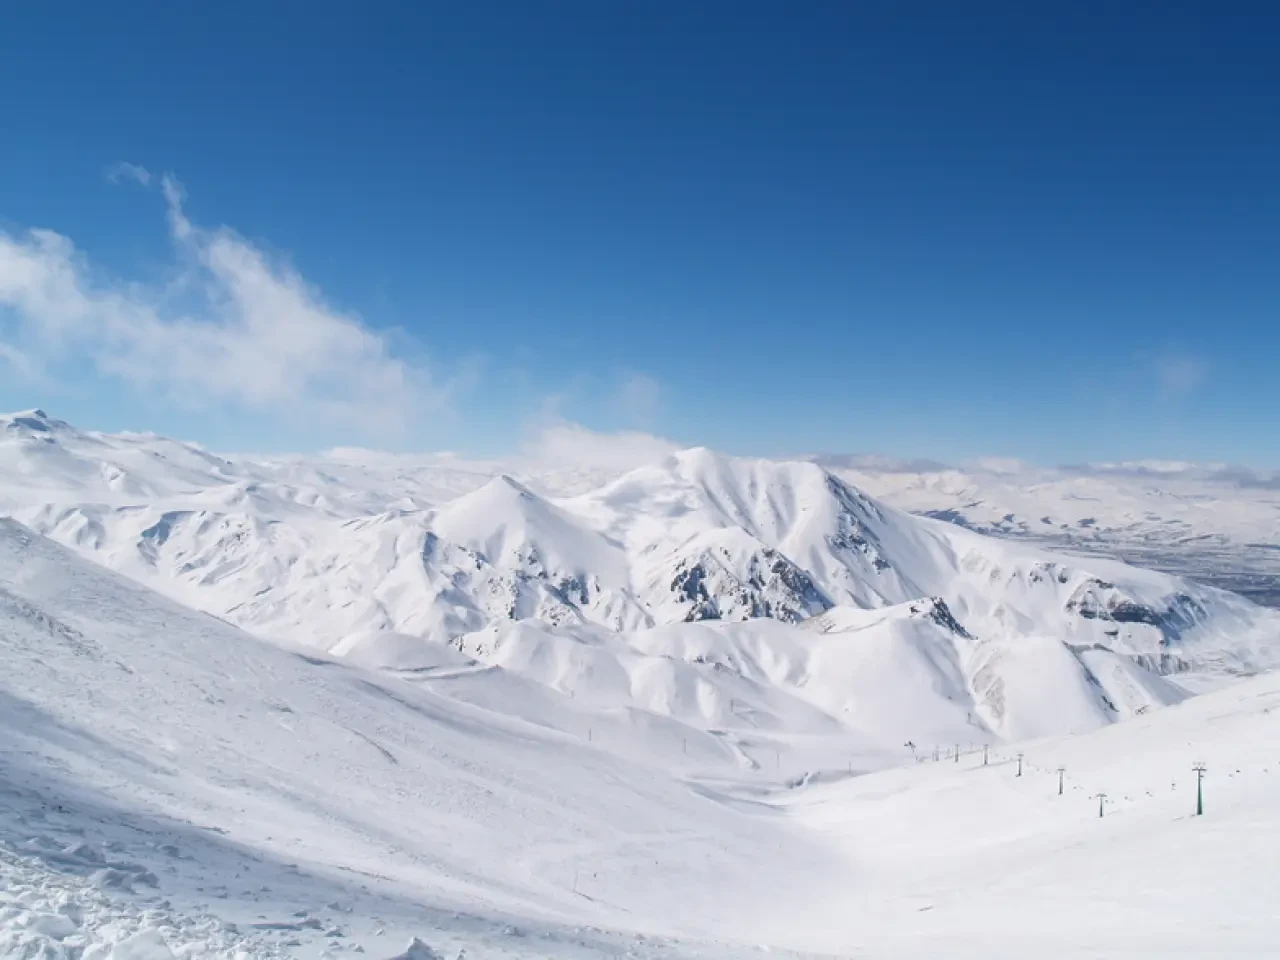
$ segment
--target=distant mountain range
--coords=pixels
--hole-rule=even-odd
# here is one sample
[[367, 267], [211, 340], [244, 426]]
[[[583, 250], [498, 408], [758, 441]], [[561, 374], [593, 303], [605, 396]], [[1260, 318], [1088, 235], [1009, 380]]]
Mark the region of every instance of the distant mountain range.
[[905, 510], [951, 522], [988, 535], [1034, 542], [1061, 551], [1109, 556], [1139, 565], [1188, 576], [1244, 594], [1261, 603], [1280, 607], [1280, 479], [1219, 465], [1149, 462], [1105, 464], [1049, 469], [1016, 462], [977, 463], [961, 468], [926, 462], [899, 463], [884, 458], [827, 456], [814, 459], [849, 482]]

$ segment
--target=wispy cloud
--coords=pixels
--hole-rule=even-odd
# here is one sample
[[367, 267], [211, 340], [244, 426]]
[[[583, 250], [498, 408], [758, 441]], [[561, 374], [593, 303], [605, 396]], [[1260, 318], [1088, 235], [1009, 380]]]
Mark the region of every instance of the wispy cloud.
[[20, 350], [16, 346], [0, 341], [0, 367], [6, 367], [12, 376], [23, 382], [36, 382], [39, 378], [39, 367], [28, 354]]
[[900, 458], [877, 454], [839, 454], [823, 453], [806, 458], [827, 468], [846, 469], [875, 474], [906, 473], [933, 473], [953, 469], [950, 465], [928, 458]]
[[1035, 469], [1030, 463], [1014, 458], [989, 456], [976, 458], [967, 464], [973, 471], [1001, 476], [1016, 476]]
[[1156, 355], [1151, 359], [1155, 376], [1160, 392], [1167, 397], [1183, 396], [1192, 392], [1202, 385], [1209, 376], [1210, 366], [1205, 360], [1182, 352], [1170, 351]]
[[144, 186], [149, 186], [152, 181], [152, 174], [144, 167], [126, 162], [119, 162], [109, 167], [104, 171], [103, 175], [107, 181], [114, 184], [129, 180], [136, 182]]
[[523, 454], [536, 462], [563, 467], [577, 467], [617, 471], [623, 471], [661, 460], [680, 449], [676, 443], [651, 434], [637, 431], [599, 432], [565, 421], [545, 423], [531, 430], [522, 447]]
[[[230, 404], [255, 413], [313, 420], [322, 418], [392, 430], [447, 407], [447, 388], [431, 378], [423, 364], [397, 356], [385, 334], [371, 329], [356, 315], [333, 306], [289, 264], [260, 250], [227, 226], [205, 229], [186, 216], [182, 186], [169, 175], [160, 179], [171, 237], [182, 265], [175, 283], [151, 286], [104, 278], [67, 236], [38, 228], [16, 235], [0, 232], [0, 307], [9, 308], [8, 337], [0, 310], [0, 337], [8, 363], [21, 355], [29, 366], [85, 361], [99, 372], [196, 408]], [[152, 177], [144, 168], [123, 164], [114, 169], [114, 176], [149, 184]]]
[[624, 378], [618, 386], [612, 399], [612, 405], [620, 417], [626, 422], [634, 426], [647, 426], [652, 424], [658, 413], [661, 402], [662, 391], [659, 382], [653, 377], [643, 373], [631, 373]]
[[927, 459], [903, 459], [867, 454], [848, 455], [822, 454], [809, 458], [828, 468], [853, 470], [865, 474], [933, 474], [950, 471], [976, 478], [988, 477], [1002, 483], [1041, 483], [1078, 477], [1108, 478], [1119, 482], [1126, 480], [1143, 480], [1154, 486], [1166, 486], [1171, 490], [1184, 483], [1204, 483], [1247, 489], [1280, 489], [1280, 471], [1266, 471], [1228, 463], [1148, 459], [1070, 463], [1059, 466], [1044, 466], [1017, 459], [985, 457], [966, 460], [950, 465]]
[[1280, 489], [1280, 472], [1259, 470], [1235, 464], [1145, 459], [1130, 461], [1100, 462], [1068, 465], [1061, 468], [1065, 473], [1077, 475], [1140, 478], [1158, 482], [1188, 481], [1217, 484], [1249, 489]]
[[1193, 462], [1150, 459], [1136, 460], [1094, 462], [1081, 465], [1073, 465], [1063, 468], [1069, 471], [1083, 473], [1157, 477], [1164, 476], [1180, 476], [1203, 473], [1207, 471], [1223, 469], [1222, 465], [1214, 464], [1198, 464]]

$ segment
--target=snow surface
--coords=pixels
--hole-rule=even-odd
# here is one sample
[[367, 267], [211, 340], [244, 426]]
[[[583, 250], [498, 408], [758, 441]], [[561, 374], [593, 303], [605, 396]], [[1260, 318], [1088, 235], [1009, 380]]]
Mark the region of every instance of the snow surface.
[[[918, 956], [1201, 956], [1261, 951], [1278, 930], [1266, 865], [1276, 837], [1269, 751], [1275, 675], [1242, 679], [1280, 665], [1280, 614], [1200, 583], [1099, 558], [1061, 555], [898, 510], [816, 463], [736, 459], [698, 448], [623, 474], [346, 451], [315, 458], [225, 457], [150, 434], [96, 435], [31, 410], [0, 419], [0, 956], [97, 958], [372, 956], [739, 957], [756, 953]], [[1222, 805], [1211, 819], [1185, 821], [1190, 761], [1208, 760]], [[1184, 836], [1197, 864], [1217, 865], [1211, 902], [1198, 906]], [[1044, 787], [1059, 762], [1070, 769], [1064, 798]], [[1109, 816], [1096, 820], [1096, 792], [1108, 792]], [[1010, 773], [1015, 751], [1026, 752], [1025, 776]]]
[[[1275, 861], [1280, 852], [1280, 677], [1269, 673], [1088, 734], [996, 747], [984, 767], [980, 749], [854, 777], [833, 753], [806, 756], [805, 734], [778, 747], [809, 762], [804, 775], [732, 766], [712, 754], [689, 758], [673, 748], [661, 764], [518, 719], [520, 692], [538, 687], [516, 675], [482, 670], [471, 681], [497, 680], [508, 713], [460, 703], [430, 688], [252, 637], [92, 565], [10, 520], [0, 526], [0, 956], [162, 960], [172, 957], [451, 957], [737, 957], [762, 955], [949, 957], [1268, 956], [1280, 928]], [[1195, 760], [1208, 761], [1205, 817], [1193, 818]], [[874, 616], [859, 610], [828, 617], [833, 632]], [[731, 630], [730, 624], [694, 624], [697, 633]], [[1066, 767], [1064, 796], [1057, 796], [1056, 767]], [[1098, 792], [1106, 792], [1106, 817], [1097, 819]], [[1015, 749], [1025, 754], [1023, 777], [1016, 776]]]
[[827, 895], [822, 884], [844, 869], [815, 836], [777, 816], [762, 816], [689, 786], [656, 766], [627, 761], [576, 738], [303, 651], [267, 644], [90, 565], [12, 521], [0, 521], [0, 712], [6, 734], [0, 752], [0, 837], [10, 882], [0, 901], [0, 955], [35, 955], [23, 942], [102, 946], [146, 930], [211, 955], [347, 955], [357, 944], [370, 950], [417, 935], [446, 947], [494, 943], [493, 956], [608, 956], [633, 934], [754, 940], [761, 917], [781, 904], [807, 917]]

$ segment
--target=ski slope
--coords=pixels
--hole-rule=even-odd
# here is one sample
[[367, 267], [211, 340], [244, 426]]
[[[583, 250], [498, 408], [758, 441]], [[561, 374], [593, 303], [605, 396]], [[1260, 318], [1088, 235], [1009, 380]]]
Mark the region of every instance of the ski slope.
[[[861, 878], [874, 878], [874, 890], [862, 882], [850, 896], [850, 913], [867, 921], [856, 943], [869, 956], [1030, 957], [1263, 957], [1273, 955], [1280, 926], [1280, 881], [1272, 865], [1280, 854], [1280, 756], [1280, 676], [1268, 674], [1084, 736], [1035, 741], [996, 751], [985, 768], [980, 753], [797, 790], [777, 800], [781, 807], [843, 852]], [[1198, 760], [1207, 763], [1204, 817], [1195, 816], [1196, 777], [1191, 768]], [[1017, 777], [1017, 752], [1025, 753], [1023, 777]], [[1098, 819], [1099, 793], [1105, 793], [1103, 819]], [[1057, 768], [1066, 768], [1059, 797]]]
[[[442, 661], [413, 681], [253, 637], [96, 566], [11, 520], [0, 525], [0, 955], [89, 958], [398, 956], [418, 936], [417, 956], [520, 957], [737, 957], [763, 955], [1008, 957], [1267, 956], [1280, 929], [1274, 862], [1280, 845], [1280, 677], [1263, 675], [1089, 733], [996, 746], [986, 767], [979, 751], [864, 773], [829, 749], [851, 735], [789, 727], [775, 742], [779, 763], [741, 764], [717, 750], [661, 748], [650, 724], [618, 714], [609, 739], [558, 730], [540, 721], [579, 713], [595, 723], [608, 714], [520, 673]], [[732, 635], [739, 624], [692, 624], [693, 633], [661, 627], [648, 640], [726, 652], [714, 633]], [[807, 628], [824, 638], [874, 614], [837, 611]], [[1192, 818], [1195, 760], [1209, 763], [1206, 817]], [[908, 635], [935, 620], [896, 614]], [[732, 648], [743, 660], [760, 653], [745, 642]], [[1097, 819], [1097, 792], [1107, 792], [1106, 818]], [[1058, 765], [1066, 767], [1065, 796], [1056, 793]], [[1025, 776], [1016, 777], [1015, 751], [1025, 753]]]

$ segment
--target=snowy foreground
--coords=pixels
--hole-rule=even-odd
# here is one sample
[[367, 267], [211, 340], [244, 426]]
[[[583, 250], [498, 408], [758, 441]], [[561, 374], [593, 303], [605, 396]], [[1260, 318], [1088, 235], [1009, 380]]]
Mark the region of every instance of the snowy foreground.
[[[957, 761], [890, 757], [856, 729], [799, 723], [800, 699], [776, 702], [785, 723], [750, 742], [748, 719], [727, 730], [625, 705], [610, 710], [536, 681], [536, 673], [445, 663], [429, 670], [376, 673], [305, 647], [268, 643], [101, 568], [11, 520], [0, 526], [0, 956], [132, 960], [196, 957], [431, 957], [512, 958], [831, 956], [944, 957], [1271, 956], [1280, 930], [1280, 677], [1263, 674], [1084, 734], [992, 747], [989, 766], [975, 745]], [[1193, 760], [1208, 762], [1205, 817], [1194, 817]], [[1064, 796], [1057, 796], [1057, 766], [1066, 766]]]

